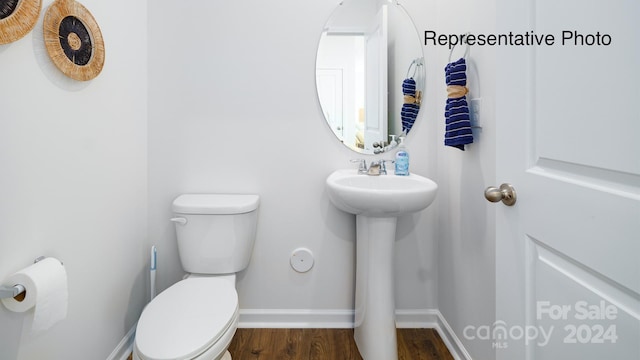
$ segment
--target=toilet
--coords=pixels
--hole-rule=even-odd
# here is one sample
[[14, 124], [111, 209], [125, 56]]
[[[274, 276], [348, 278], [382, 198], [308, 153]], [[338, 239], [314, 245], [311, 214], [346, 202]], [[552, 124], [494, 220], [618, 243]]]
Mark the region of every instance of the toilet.
[[231, 360], [231, 356], [227, 349], [237, 328], [239, 314], [238, 297], [235, 285], [236, 273], [246, 268], [250, 259], [255, 239], [259, 201], [259, 195], [221, 194], [185, 194], [177, 197], [172, 204], [173, 217], [171, 221], [175, 224], [180, 261], [187, 274], [183, 279], [156, 296], [143, 311], [137, 325], [132, 358], [138, 360]]

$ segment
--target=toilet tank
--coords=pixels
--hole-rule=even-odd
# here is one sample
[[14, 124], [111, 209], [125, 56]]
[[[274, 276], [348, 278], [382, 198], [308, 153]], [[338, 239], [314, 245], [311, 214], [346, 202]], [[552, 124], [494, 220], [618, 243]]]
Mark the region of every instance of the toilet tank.
[[179, 255], [184, 270], [190, 273], [203, 274], [226, 274], [239, 272], [247, 267], [253, 250], [256, 233], [259, 195], [233, 194], [184, 194], [179, 196], [173, 201], [172, 208], [174, 216], [171, 220], [175, 223]]

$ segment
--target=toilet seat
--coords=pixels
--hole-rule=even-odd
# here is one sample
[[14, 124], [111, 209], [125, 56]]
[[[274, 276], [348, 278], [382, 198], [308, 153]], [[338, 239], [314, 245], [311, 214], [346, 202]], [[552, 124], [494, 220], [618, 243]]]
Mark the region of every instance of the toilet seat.
[[137, 325], [135, 345], [137, 355], [146, 360], [186, 360], [193, 359], [208, 350], [224, 336], [226, 342], [230, 328], [237, 326], [238, 314], [238, 299], [236, 290], [233, 284], [226, 279], [215, 277], [194, 277], [180, 281], [158, 295], [144, 310]]

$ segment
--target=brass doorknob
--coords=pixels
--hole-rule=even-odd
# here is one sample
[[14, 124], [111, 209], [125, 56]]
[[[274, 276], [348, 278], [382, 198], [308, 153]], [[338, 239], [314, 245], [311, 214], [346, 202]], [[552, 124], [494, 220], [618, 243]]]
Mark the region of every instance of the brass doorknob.
[[491, 202], [497, 202], [502, 201], [505, 205], [510, 206], [514, 205], [516, 202], [516, 192], [513, 186], [507, 183], [503, 183], [499, 188], [493, 187], [489, 187], [485, 190], [484, 194], [486, 199]]

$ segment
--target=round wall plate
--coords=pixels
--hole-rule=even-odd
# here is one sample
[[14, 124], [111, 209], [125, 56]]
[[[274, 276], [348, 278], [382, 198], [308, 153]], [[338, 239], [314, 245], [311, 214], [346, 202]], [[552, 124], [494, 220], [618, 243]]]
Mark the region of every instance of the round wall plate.
[[0, 0], [0, 44], [7, 44], [13, 42], [22, 38], [33, 29], [38, 20], [41, 8], [41, 0]]
[[302, 273], [307, 272], [313, 267], [314, 263], [314, 258], [312, 253], [309, 249], [303, 248], [299, 248], [294, 250], [292, 254], [290, 259], [290, 263], [293, 269], [297, 272]]
[[81, 81], [86, 81], [95, 78], [101, 71], [104, 65], [105, 55], [104, 43], [101, 32], [95, 20], [89, 11], [81, 4], [73, 0], [57, 0], [46, 10], [43, 28], [45, 45], [50, 58], [59, 70], [69, 77]]

